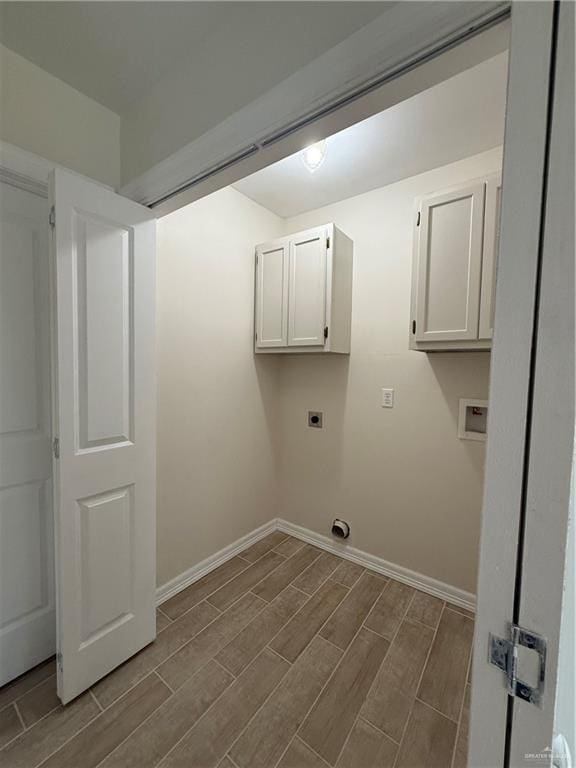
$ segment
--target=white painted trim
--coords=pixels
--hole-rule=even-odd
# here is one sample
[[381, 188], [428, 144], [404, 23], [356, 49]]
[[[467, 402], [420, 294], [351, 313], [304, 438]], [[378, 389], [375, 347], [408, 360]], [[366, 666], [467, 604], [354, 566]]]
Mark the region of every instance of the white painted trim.
[[433, 596], [465, 609], [475, 612], [476, 599], [473, 594], [425, 575], [385, 560], [375, 555], [370, 554], [344, 543], [317, 533], [301, 526], [279, 519], [277, 523], [277, 529], [334, 554], [378, 573], [392, 578]]
[[258, 541], [270, 533], [277, 529], [277, 520], [273, 519], [263, 525], [233, 542], [219, 551], [203, 560], [156, 589], [156, 604], [160, 605], [164, 602], [235, 556], [240, 552]]
[[456, 606], [475, 612], [476, 599], [473, 594], [388, 561], [285, 520], [276, 518], [247, 534], [208, 558], [202, 561], [157, 589], [157, 606], [161, 604], [204, 576], [271, 532], [278, 530], [373, 571], [392, 578]]
[[492, 2], [438, 3], [421, 3], [416, 14], [411, 3], [397, 3], [371, 22], [208, 131], [122, 187], [120, 193], [149, 206], [208, 174], [218, 172], [243, 158], [258, 153], [300, 126], [346, 104], [369, 88], [376, 87], [395, 78], [473, 34], [473, 29], [480, 29], [507, 14], [510, 3], [506, 1]]

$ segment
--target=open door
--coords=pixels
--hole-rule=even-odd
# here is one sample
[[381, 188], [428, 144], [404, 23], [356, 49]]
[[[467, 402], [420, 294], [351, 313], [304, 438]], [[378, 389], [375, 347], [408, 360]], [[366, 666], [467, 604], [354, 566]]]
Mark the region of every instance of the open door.
[[148, 209], [69, 172], [56, 171], [51, 180], [52, 261], [55, 310], [53, 314], [54, 364], [54, 457], [58, 694], [63, 703], [67, 703], [155, 638], [155, 392], [155, 219]]
[[501, 240], [491, 378], [491, 390], [473, 667], [469, 767], [476, 768], [547, 766], [570, 768], [574, 754], [574, 683], [576, 679], [573, 617], [574, 585], [566, 569], [574, 450], [575, 403], [574, 240], [574, 3], [557, 0], [547, 3], [517, 3], [513, 5], [508, 108], [504, 157]]

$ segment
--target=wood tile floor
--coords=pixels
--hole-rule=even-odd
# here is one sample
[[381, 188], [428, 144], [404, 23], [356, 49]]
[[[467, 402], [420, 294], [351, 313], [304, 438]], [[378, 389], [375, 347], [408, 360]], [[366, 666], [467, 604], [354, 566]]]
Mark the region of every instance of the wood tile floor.
[[472, 615], [395, 581], [388, 579], [275, 531], [160, 606], [157, 640], [65, 708], [57, 703], [53, 661], [45, 663], [0, 690], [0, 765], [4, 768], [153, 768], [388, 768], [465, 768], [469, 698], [469, 671], [473, 625]]

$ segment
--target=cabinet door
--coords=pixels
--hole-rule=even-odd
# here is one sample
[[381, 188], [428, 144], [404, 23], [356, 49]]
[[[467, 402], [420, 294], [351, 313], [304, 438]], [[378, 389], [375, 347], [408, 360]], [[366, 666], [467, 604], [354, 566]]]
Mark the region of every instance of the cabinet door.
[[256, 327], [256, 346], [260, 348], [287, 346], [288, 326], [288, 280], [289, 250], [287, 240], [266, 245], [258, 246], [257, 251]]
[[484, 183], [458, 187], [448, 192], [428, 196], [421, 202], [418, 250], [418, 268], [415, 340], [420, 342], [433, 341], [474, 340], [478, 338], [479, 307], [482, 250], [484, 192]]
[[479, 339], [491, 339], [493, 334], [496, 278], [498, 259], [500, 232], [500, 215], [502, 183], [500, 174], [487, 180], [484, 223], [484, 232], [480, 307], [479, 332]]
[[289, 318], [288, 342], [289, 346], [324, 346], [325, 341], [324, 334], [326, 311], [327, 240], [325, 227], [303, 233], [290, 240]]

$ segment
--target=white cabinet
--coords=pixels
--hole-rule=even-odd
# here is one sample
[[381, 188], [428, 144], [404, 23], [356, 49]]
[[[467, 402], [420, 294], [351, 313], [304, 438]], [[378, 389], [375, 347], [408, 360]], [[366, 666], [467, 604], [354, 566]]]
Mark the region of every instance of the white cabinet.
[[294, 234], [256, 247], [255, 348], [258, 353], [322, 352], [345, 353], [350, 352], [353, 242], [332, 223]]
[[410, 346], [414, 349], [434, 351], [441, 350], [489, 349], [491, 344], [498, 241], [498, 228], [501, 184], [499, 175], [475, 180], [450, 189], [424, 196], [418, 202], [415, 236]]

